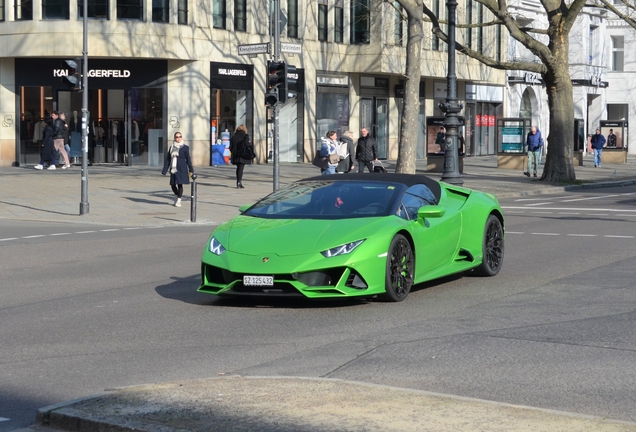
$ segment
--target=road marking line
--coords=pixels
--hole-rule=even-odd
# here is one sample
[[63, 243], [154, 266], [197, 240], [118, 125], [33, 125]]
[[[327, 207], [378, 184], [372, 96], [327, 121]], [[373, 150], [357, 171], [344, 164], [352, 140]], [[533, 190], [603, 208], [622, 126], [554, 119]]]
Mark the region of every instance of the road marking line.
[[541, 202], [539, 203], [528, 204], [526, 207], [539, 206], [551, 204], [555, 204], [551, 202]]
[[558, 212], [558, 214], [567, 215], [580, 215], [580, 213], [576, 212], [578, 213], [566, 212]]
[[51, 234], [48, 235], [52, 236], [58, 236], [69, 235], [72, 233], [55, 233]]
[[587, 215], [590, 216], [608, 216], [608, 214], [607, 213], [597, 214], [591, 213]]
[[567, 234], [568, 236], [583, 237], [595, 237], [598, 235], [588, 234]]
[[525, 234], [525, 232], [516, 232], [506, 231], [505, 234]]
[[557, 233], [530, 233], [533, 235], [539, 235], [554, 236], [558, 236], [561, 234]]
[[121, 229], [103, 229], [105, 230], [100, 230], [100, 232], [105, 232], [118, 231]]
[[533, 214], [552, 214], [552, 212], [530, 212]]
[[144, 228], [141, 227], [132, 227], [128, 228], [123, 228], [123, 230], [139, 230]]
[[603, 237], [610, 238], [625, 238], [632, 239], [636, 237], [634, 236], [630, 236], [612, 235], [606, 235]]
[[98, 232], [93, 230], [91, 231], [84, 231], [74, 233], [76, 234], [82, 234], [89, 233], [93, 233]]
[[45, 235], [31, 235], [33, 236], [29, 236], [21, 237], [24, 239], [36, 238], [41, 237], [45, 237]]
[[[580, 211], [584, 212], [591, 211], [620, 212], [636, 213], [636, 210], [626, 209], [618, 209], [596, 208], [598, 209], [590, 208], [564, 208], [559, 207], [555, 208], [542, 208], [542, 210], [565, 211]], [[502, 209], [532, 209], [532, 207], [526, 206], [519, 207], [515, 206], [503, 206]]]
[[562, 202], [572, 202], [589, 200], [593, 200], [607, 198], [620, 196], [619, 194], [615, 194], [613, 195], [605, 195], [593, 197], [578, 198], [576, 199], [563, 200]]
[[0, 239], [0, 241], [7, 241], [16, 240], [19, 238], [7, 238], [3, 239]]

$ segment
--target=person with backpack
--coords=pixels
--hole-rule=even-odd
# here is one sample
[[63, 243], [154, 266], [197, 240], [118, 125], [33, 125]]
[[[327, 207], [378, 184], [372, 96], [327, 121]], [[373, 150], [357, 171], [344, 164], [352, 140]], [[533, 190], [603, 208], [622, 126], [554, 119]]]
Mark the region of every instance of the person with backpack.
[[340, 161], [336, 168], [336, 173], [346, 173], [351, 172], [354, 168], [355, 145], [353, 141], [353, 132], [349, 131], [345, 131], [340, 138], [340, 145], [338, 151], [340, 157]]

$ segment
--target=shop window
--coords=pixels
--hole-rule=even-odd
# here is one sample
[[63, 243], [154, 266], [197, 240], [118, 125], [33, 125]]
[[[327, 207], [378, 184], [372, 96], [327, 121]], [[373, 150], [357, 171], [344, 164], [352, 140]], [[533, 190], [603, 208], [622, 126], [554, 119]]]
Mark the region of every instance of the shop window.
[[[87, 7], [87, 18], [104, 19], [109, 19], [109, 5], [108, 0], [88, 0]], [[78, 18], [83, 18], [84, 2], [83, 0], [78, 0]]]
[[351, 44], [370, 44], [370, 0], [352, 0], [351, 5]]
[[178, 0], [178, 24], [187, 25], [188, 23], [188, 1], [186, 0]]
[[226, 29], [226, 0], [213, 0], [213, 27], [219, 29]]
[[4, 0], [0, 0], [0, 22], [5, 21], [5, 2]]
[[597, 34], [597, 27], [595, 26], [591, 26], [589, 27], [588, 48], [588, 63], [591, 64], [593, 63], [594, 55], [594, 51], [596, 42]]
[[117, 0], [117, 19], [128, 20], [143, 20], [143, 4], [141, 0]]
[[42, 19], [69, 19], [69, 0], [42, 0]]
[[336, 130], [339, 136], [349, 129], [349, 98], [348, 94], [327, 93], [322, 91], [324, 89], [320, 88], [316, 96], [316, 104], [317, 138], [324, 137], [329, 130]]
[[326, 4], [318, 4], [318, 40], [323, 42], [327, 41], [328, 31], [328, 10]]
[[287, 5], [287, 36], [289, 37], [298, 38], [298, 0], [288, 0]]
[[169, 23], [169, 0], [152, 0], [152, 22]]
[[337, 4], [334, 9], [334, 42], [339, 43], [343, 43], [344, 37], [344, 10], [342, 6]]
[[247, 0], [234, 0], [234, 30], [238, 31], [247, 32]]
[[27, 20], [33, 20], [32, 1], [30, 0], [15, 0], [14, 11], [15, 21]]
[[612, 71], [624, 71], [624, 36], [611, 36], [612, 46]]
[[394, 27], [393, 36], [394, 44], [399, 46], [403, 46], [403, 13], [404, 11], [402, 7], [396, 0], [393, 5], [394, 11], [395, 9], [394, 16]]

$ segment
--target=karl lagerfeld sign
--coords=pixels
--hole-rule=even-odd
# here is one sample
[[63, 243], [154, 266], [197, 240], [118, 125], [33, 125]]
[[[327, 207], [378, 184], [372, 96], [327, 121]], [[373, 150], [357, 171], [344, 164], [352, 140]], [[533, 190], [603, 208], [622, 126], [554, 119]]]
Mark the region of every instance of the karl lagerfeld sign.
[[[111, 78], [127, 78], [131, 76], [131, 72], [128, 70], [116, 70], [90, 69], [88, 72], [88, 77], [94, 78], [96, 77]], [[68, 76], [68, 69], [53, 69], [53, 77], [61, 77]]]

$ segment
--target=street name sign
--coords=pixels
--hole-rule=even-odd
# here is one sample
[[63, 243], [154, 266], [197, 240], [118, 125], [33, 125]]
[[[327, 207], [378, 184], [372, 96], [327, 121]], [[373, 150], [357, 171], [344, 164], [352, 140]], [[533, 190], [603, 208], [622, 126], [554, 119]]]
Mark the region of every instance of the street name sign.
[[301, 44], [299, 43], [281, 43], [280, 46], [281, 52], [291, 53], [296, 54], [301, 54], [302, 52]]
[[258, 44], [252, 44], [238, 45], [238, 55], [250, 55], [266, 53], [270, 53], [270, 43], [260, 43]]

